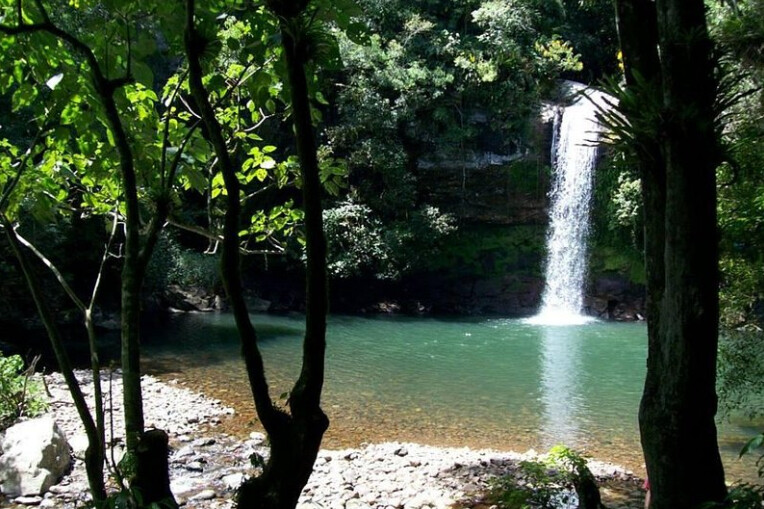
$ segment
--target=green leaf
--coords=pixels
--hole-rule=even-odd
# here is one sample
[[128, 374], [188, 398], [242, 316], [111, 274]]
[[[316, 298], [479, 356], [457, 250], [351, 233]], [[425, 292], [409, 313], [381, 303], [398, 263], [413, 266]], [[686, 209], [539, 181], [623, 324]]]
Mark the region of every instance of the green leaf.
[[207, 180], [203, 174], [198, 168], [191, 166], [184, 166], [183, 175], [187, 178], [191, 188], [201, 192], [205, 190], [207, 186]]
[[325, 98], [321, 92], [316, 92], [315, 94], [315, 98], [318, 103], [324, 105], [329, 105], [329, 103]]
[[761, 433], [750, 440], [746, 443], [739, 453], [739, 457], [743, 456], [750, 453], [764, 445], [764, 433]]
[[261, 182], [263, 182], [268, 176], [268, 172], [264, 169], [261, 167], [255, 171], [254, 176]]
[[154, 78], [152, 70], [149, 66], [142, 62], [134, 62], [132, 66], [132, 73], [135, 80], [139, 83], [145, 86], [150, 89], [153, 88], [153, 82]]

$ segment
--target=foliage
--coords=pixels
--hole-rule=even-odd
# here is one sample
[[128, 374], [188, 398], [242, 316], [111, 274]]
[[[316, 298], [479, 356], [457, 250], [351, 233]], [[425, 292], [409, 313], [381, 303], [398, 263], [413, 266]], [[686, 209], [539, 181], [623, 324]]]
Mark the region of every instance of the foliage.
[[367, 206], [348, 201], [323, 211], [324, 227], [327, 243], [328, 270], [333, 276], [343, 278], [370, 273], [378, 273], [382, 279], [389, 275], [383, 268], [389, 265], [392, 254], [383, 239], [381, 221], [373, 216], [371, 209]]
[[721, 64], [724, 80], [721, 92], [726, 105], [723, 118], [724, 137], [727, 160], [718, 170], [719, 189], [718, 212], [722, 235], [721, 239], [723, 276], [721, 294], [723, 308], [722, 321], [727, 327], [737, 327], [747, 322], [760, 323], [761, 317], [756, 309], [764, 289], [764, 274], [761, 268], [764, 263], [760, 248], [764, 240], [764, 174], [760, 171], [764, 164], [764, 125], [761, 120], [764, 109], [764, 57], [761, 43], [764, 39], [763, 4], [760, 0], [741, 0], [732, 3], [716, 2], [709, 4], [709, 17], [712, 33], [722, 52]]
[[727, 330], [720, 337], [718, 360], [717, 383], [717, 390], [719, 397], [719, 410], [721, 415], [728, 416], [735, 414], [742, 414], [749, 418], [764, 416], [764, 388], [761, 382], [764, 378], [764, 335], [761, 331], [751, 330]]
[[562, 445], [557, 445], [550, 450], [546, 458], [541, 461], [521, 461], [519, 474], [512, 474], [495, 479], [490, 486], [484, 501], [490, 504], [494, 504], [500, 509], [554, 509], [572, 502], [572, 494], [580, 479], [586, 476], [593, 479], [585, 458], [578, 453]]
[[421, 160], [436, 163], [441, 160], [467, 159], [485, 152], [513, 153], [525, 145], [529, 123], [537, 111], [540, 97], [551, 88], [561, 72], [581, 68], [578, 53], [556, 30], [564, 17], [561, 4], [528, 0], [514, 0], [509, 2], [469, 0], [457, 2], [380, 2], [364, 0], [359, 2], [363, 10], [362, 18], [372, 34], [364, 45], [340, 34], [340, 52], [345, 68], [333, 93], [336, 98], [337, 118], [327, 132], [329, 142], [337, 153], [346, 156], [350, 173], [349, 178], [356, 202], [367, 206], [385, 223], [404, 220], [414, 211], [424, 212], [428, 200], [417, 186], [417, 170]]
[[720, 506], [726, 509], [760, 509], [764, 503], [764, 486], [745, 483], [734, 484], [730, 489], [724, 503]]
[[447, 214], [443, 214], [435, 207], [426, 206], [421, 210], [413, 211], [407, 221], [396, 221], [385, 224], [368, 206], [355, 203], [351, 199], [324, 211], [324, 228], [328, 246], [328, 270], [331, 275], [342, 278], [361, 276], [370, 276], [380, 279], [397, 279], [402, 275], [429, 268], [432, 256], [447, 248], [445, 242], [456, 229], [453, 218]]
[[32, 379], [29, 370], [25, 370], [23, 360], [18, 354], [6, 357], [0, 351], [0, 430], [10, 425], [18, 418], [24, 416], [34, 417], [43, 413], [48, 406], [44, 396], [42, 385], [38, 380]]
[[169, 499], [145, 504], [141, 491], [137, 488], [131, 487], [124, 487], [110, 494], [106, 499], [93, 503], [93, 509], [173, 509], [177, 507], [174, 501]]
[[[703, 506], [703, 509], [760, 509], [764, 503], [764, 485], [739, 482], [734, 484], [730, 489], [723, 503], [719, 504], [710, 503]], [[764, 446], [764, 432], [750, 439], [742, 449], [739, 454], [742, 459], [743, 455], [759, 452]], [[764, 480], [764, 453], [758, 459], [756, 463], [758, 468], [758, 477]]]
[[430, 256], [427, 268], [433, 271], [449, 270], [457, 276], [468, 276], [487, 277], [511, 273], [537, 276], [541, 276], [541, 265], [543, 260], [545, 235], [544, 227], [535, 225], [501, 226], [476, 225], [462, 228], [450, 237], [448, 243], [439, 251]]
[[[717, 121], [725, 152], [725, 161], [717, 170], [721, 260], [720, 317], [723, 327], [732, 328], [749, 323], [757, 324], [762, 318], [758, 314], [760, 298], [764, 293], [764, 262], [760, 247], [764, 242], [764, 174], [760, 171], [764, 164], [764, 126], [762, 122], [764, 63], [760, 42], [764, 37], [764, 26], [761, 15], [762, 3], [758, 0], [742, 0], [733, 2], [707, 2], [709, 27], [719, 50], [717, 72], [722, 83], [717, 104]], [[598, 175], [595, 194], [595, 229], [597, 241], [614, 246], [632, 246], [641, 250], [643, 220], [639, 193], [640, 181], [633, 171], [636, 143], [633, 137], [634, 130], [653, 135], [652, 129], [661, 114], [662, 105], [643, 78], [637, 74], [634, 87], [640, 94], [624, 90], [617, 81], [606, 82], [605, 88], [619, 99], [620, 109], [627, 108], [634, 113], [629, 122], [612, 112], [602, 116], [610, 129], [614, 150], [608, 169]]]
[[147, 276], [146, 287], [151, 291], [161, 290], [169, 285], [177, 285], [184, 288], [196, 288], [214, 291], [220, 287], [219, 264], [219, 257], [215, 254], [201, 253], [195, 250], [183, 247], [171, 233], [165, 231], [160, 238], [147, 270]]
[[[763, 452], [764, 446], [764, 433], [760, 433], [760, 434], [750, 439], [742, 449], [739, 456], [741, 457], [747, 454], [758, 452]], [[764, 453], [757, 459], [758, 475], [760, 478], [764, 478]]]

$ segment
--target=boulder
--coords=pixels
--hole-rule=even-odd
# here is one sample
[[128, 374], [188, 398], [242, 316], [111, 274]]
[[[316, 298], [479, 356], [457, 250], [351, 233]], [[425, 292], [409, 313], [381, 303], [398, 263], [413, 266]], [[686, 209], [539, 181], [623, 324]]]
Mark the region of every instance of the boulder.
[[49, 414], [41, 417], [25, 421], [8, 428], [0, 441], [0, 490], [8, 497], [35, 496], [43, 494], [67, 472], [71, 462], [70, 447], [63, 433]]

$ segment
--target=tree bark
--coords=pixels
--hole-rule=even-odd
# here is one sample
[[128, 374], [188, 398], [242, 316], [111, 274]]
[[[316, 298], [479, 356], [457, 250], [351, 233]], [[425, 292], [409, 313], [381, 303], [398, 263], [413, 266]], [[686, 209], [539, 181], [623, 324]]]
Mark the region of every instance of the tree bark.
[[654, 430], [661, 430], [648, 438], [644, 446], [651, 459], [648, 465], [655, 508], [691, 508], [705, 502], [721, 502], [726, 494], [723, 469], [719, 455], [715, 422], [717, 400], [715, 390], [719, 314], [718, 303], [718, 245], [715, 172], [720, 160], [714, 110], [716, 87], [710, 40], [706, 29], [704, 5], [701, 0], [665, 0], [656, 2], [663, 82], [665, 136], [662, 143], [666, 166], [666, 208], [665, 291], [661, 306], [660, 333], [663, 345], [660, 358], [655, 359], [656, 369], [663, 370], [663, 383], [653, 388], [652, 402], [645, 410], [643, 420]]
[[645, 210], [645, 249], [648, 301], [648, 353], [646, 381], [640, 409], [640, 430], [651, 489], [651, 509], [695, 509], [705, 502], [721, 502], [726, 494], [714, 419], [716, 408], [715, 380], [718, 327], [718, 240], [716, 230], [716, 200], [715, 169], [720, 160], [713, 108], [715, 87], [711, 47], [705, 23], [702, 0], [616, 0], [618, 24], [628, 86], [644, 105], [659, 104], [655, 117], [647, 119], [637, 110], [624, 112], [635, 128], [637, 163], [640, 169]]
[[283, 24], [295, 20], [299, 13], [293, 18], [282, 18], [282, 44], [284, 49], [292, 102], [294, 126], [303, 182], [307, 260], [306, 275], [306, 331], [303, 346], [303, 359], [301, 373], [290, 394], [289, 403], [291, 418], [278, 428], [268, 432], [271, 439], [271, 458], [261, 476], [243, 485], [239, 491], [238, 501], [240, 506], [246, 508], [292, 509], [296, 506], [300, 493], [311, 475], [323, 435], [330, 422], [320, 406], [325, 369], [326, 327], [328, 300], [326, 265], [326, 245], [323, 230], [319, 169], [310, 112], [310, 107], [305, 68], [305, 56], [301, 41], [294, 38], [295, 28], [287, 29]]

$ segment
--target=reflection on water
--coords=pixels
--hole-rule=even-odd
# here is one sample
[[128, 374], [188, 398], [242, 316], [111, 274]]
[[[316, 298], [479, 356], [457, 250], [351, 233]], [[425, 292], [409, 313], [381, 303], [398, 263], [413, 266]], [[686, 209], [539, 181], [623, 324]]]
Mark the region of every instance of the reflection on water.
[[[332, 423], [323, 444], [330, 448], [357, 446], [365, 442], [399, 440], [441, 445], [523, 450], [530, 448], [545, 449], [561, 442], [591, 454], [641, 471], [642, 459], [638, 437], [637, 410], [645, 374], [646, 330], [643, 324], [594, 323], [567, 327], [546, 327], [515, 320], [493, 319], [438, 320], [430, 318], [333, 316], [329, 319], [325, 387], [322, 404]], [[174, 317], [163, 327], [150, 331], [143, 346], [146, 371], [168, 379], [176, 378], [187, 385], [235, 406], [238, 415], [226, 424], [228, 431], [247, 435], [257, 424], [232, 316], [225, 314], [199, 314]], [[304, 325], [302, 316], [254, 315], [269, 384], [274, 398], [289, 390], [299, 372]], [[732, 460], [745, 435], [737, 426], [726, 426], [722, 434], [728, 468], [742, 469]]]
[[578, 335], [573, 327], [552, 326], [543, 328], [541, 333], [542, 363], [541, 375], [542, 399], [544, 406], [544, 416], [541, 426], [542, 443], [545, 449], [561, 442], [575, 449], [582, 444], [580, 423], [577, 418], [582, 410], [580, 388], [577, 384], [579, 379], [578, 374], [581, 369]]

